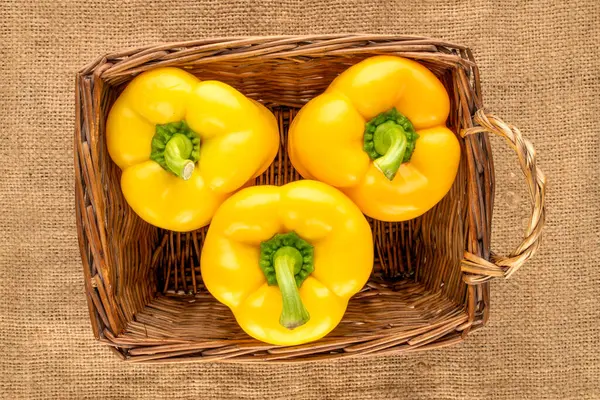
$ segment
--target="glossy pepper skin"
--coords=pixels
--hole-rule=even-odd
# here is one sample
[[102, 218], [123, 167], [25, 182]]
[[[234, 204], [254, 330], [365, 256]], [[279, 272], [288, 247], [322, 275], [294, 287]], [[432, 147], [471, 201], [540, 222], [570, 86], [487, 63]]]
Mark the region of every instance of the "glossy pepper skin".
[[201, 270], [204, 283], [213, 296], [230, 308], [244, 331], [258, 340], [277, 345], [295, 345], [316, 340], [326, 335], [339, 323], [346, 309], [349, 298], [360, 290], [368, 280], [373, 264], [373, 246], [371, 229], [362, 213], [342, 192], [321, 182], [305, 180], [290, 183], [281, 187], [259, 186], [243, 189], [224, 202], [217, 212], [209, 228], [203, 247], [201, 258]]
[[445, 126], [449, 111], [449, 97], [444, 87], [431, 71], [414, 61], [394, 56], [374, 56], [351, 67], [338, 76], [324, 93], [313, 99], [302, 108], [290, 127], [288, 152], [293, 165], [303, 177], [322, 181], [343, 190], [367, 216], [384, 221], [401, 221], [411, 219], [424, 213], [441, 200], [451, 187], [456, 175], [460, 159], [460, 146], [455, 134]]
[[132, 80], [115, 102], [108, 116], [106, 128], [108, 151], [114, 162], [122, 169], [121, 188], [127, 202], [142, 219], [158, 227], [175, 231], [191, 231], [207, 225], [218, 207], [227, 197], [267, 169], [278, 151], [279, 139], [277, 123], [274, 117], [265, 107], [243, 95], [229, 85], [216, 81], [202, 81], [181, 69], [173, 68], [158, 68], [141, 74]]

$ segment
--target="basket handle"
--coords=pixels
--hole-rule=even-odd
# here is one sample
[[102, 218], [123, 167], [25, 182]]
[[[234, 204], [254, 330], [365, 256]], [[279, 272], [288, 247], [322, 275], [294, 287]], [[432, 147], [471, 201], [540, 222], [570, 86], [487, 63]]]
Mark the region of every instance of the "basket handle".
[[521, 168], [528, 186], [532, 207], [532, 211], [524, 238], [518, 247], [507, 256], [491, 254], [491, 262], [467, 252], [462, 263], [462, 270], [470, 274], [465, 276], [465, 282], [472, 284], [478, 284], [497, 277], [503, 277], [508, 278], [522, 266], [536, 251], [540, 243], [542, 229], [545, 223], [545, 196], [546, 178], [544, 173], [536, 165], [536, 153], [532, 144], [522, 136], [518, 128], [504, 122], [492, 113], [487, 113], [482, 110], [478, 110], [473, 119], [477, 126], [462, 131], [461, 136], [466, 136], [483, 132], [492, 133], [504, 138], [517, 154]]

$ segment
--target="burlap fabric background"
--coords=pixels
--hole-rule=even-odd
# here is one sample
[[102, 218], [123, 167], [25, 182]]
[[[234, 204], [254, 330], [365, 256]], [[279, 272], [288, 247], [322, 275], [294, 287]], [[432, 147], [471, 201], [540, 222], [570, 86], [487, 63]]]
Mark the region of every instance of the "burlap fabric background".
[[[151, 398], [217, 398], [248, 399], [279, 398], [376, 399], [393, 398], [428, 399], [600, 399], [600, 284], [600, 195], [597, 163], [600, 152], [600, 49], [600, 4], [595, 0], [571, 2], [545, 1], [455, 1], [447, 5], [432, 0], [419, 6], [402, 1], [285, 0], [253, 1], [129, 1], [119, 5], [104, 0], [82, 1], [46, 0], [22, 1], [0, 0], [0, 398], [90, 398], [94, 399]], [[517, 126], [535, 143], [541, 164], [549, 177], [548, 225], [543, 246], [537, 257], [510, 280], [492, 284], [492, 316], [488, 326], [460, 346], [422, 354], [292, 366], [196, 365], [162, 366], [125, 365], [93, 340], [89, 324], [75, 226], [73, 175], [74, 72], [102, 52], [150, 43], [219, 35], [327, 33], [334, 32], [411, 33], [440, 37], [473, 47], [481, 72], [486, 106]], [[524, 187], [515, 157], [500, 140], [494, 140], [498, 185], [494, 224], [493, 248], [502, 253], [511, 249], [520, 237], [528, 210]]]

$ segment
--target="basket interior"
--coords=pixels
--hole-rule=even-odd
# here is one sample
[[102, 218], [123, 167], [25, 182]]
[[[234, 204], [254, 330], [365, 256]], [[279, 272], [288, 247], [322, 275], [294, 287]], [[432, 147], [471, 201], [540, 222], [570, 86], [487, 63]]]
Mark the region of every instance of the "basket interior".
[[[230, 311], [209, 295], [202, 282], [199, 256], [207, 228], [189, 233], [176, 233], [155, 228], [144, 222], [131, 211], [120, 192], [120, 169], [111, 161], [100, 134], [100, 172], [106, 199], [106, 229], [109, 240], [106, 271], [113, 283], [114, 299], [119, 315], [117, 342], [164, 340], [250, 340], [237, 325]], [[382, 330], [392, 332], [423, 328], [432, 329], [436, 324], [465, 313], [466, 286], [461, 278], [460, 265], [467, 238], [467, 188], [468, 172], [465, 154], [464, 142], [460, 139], [463, 155], [455, 183], [443, 200], [421, 217], [403, 223], [385, 223], [371, 220], [375, 243], [375, 265], [369, 282], [362, 292], [353, 297], [342, 322], [325, 340], [380, 335]], [[289, 124], [301, 105], [323, 91], [334, 77], [351, 65], [371, 54], [358, 56], [314, 57], [302, 61], [280, 58], [212, 63], [204, 57], [200, 63], [179, 64], [202, 79], [218, 79], [231, 85], [246, 95], [264, 103], [274, 112], [279, 122], [281, 138], [281, 149], [275, 161], [265, 173], [256, 179], [256, 183], [280, 185], [300, 178], [290, 163], [284, 150]], [[126, 75], [114, 74], [104, 80], [102, 111], [104, 120], [113, 102], [132, 76], [130, 70]], [[452, 64], [424, 62], [442, 80], [450, 94], [451, 110], [458, 110], [458, 97], [453, 81], [458, 77]], [[455, 132], [459, 132], [461, 115], [450, 115], [448, 126]]]

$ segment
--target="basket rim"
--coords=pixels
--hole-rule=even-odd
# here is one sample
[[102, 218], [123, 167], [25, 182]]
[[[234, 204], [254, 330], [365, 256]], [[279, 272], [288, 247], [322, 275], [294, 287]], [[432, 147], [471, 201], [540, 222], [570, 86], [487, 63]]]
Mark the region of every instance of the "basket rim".
[[[214, 44], [228, 45], [234, 47], [249, 44], [276, 43], [289, 41], [293, 43], [302, 42], [326, 42], [343, 40], [378, 41], [391, 41], [408, 42], [412, 44], [423, 43], [431, 44], [468, 52], [472, 55], [470, 47], [441, 39], [418, 35], [383, 34], [373, 33], [364, 34], [354, 33], [341, 33], [335, 34], [291, 35], [278, 35], [232, 36], [212, 37], [175, 42], [164, 42], [160, 41], [146, 45], [134, 47], [127, 47], [103, 53], [79, 69], [77, 75], [83, 75], [88, 74], [98, 66], [113, 60], [117, 60], [135, 55], [140, 56], [160, 52], [169, 49]], [[472, 56], [470, 61], [464, 61], [471, 66], [477, 68]]]

